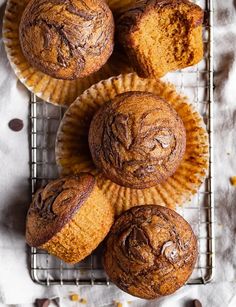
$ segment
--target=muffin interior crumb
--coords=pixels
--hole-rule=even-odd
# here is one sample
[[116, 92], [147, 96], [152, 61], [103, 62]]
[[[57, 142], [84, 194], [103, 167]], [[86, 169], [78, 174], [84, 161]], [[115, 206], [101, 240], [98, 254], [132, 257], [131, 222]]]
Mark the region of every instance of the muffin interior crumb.
[[118, 33], [120, 42], [124, 47], [134, 67], [140, 76], [145, 77], [162, 77], [168, 72], [194, 65], [202, 59], [203, 55], [202, 29], [203, 13], [202, 8], [188, 1], [166, 1], [150, 1], [146, 4], [142, 3], [129, 10], [120, 17], [118, 24]]
[[142, 19], [140, 27], [136, 39], [137, 44], [143, 44], [143, 46], [151, 46], [151, 48], [138, 48], [138, 50], [142, 50], [142, 54], [140, 54], [140, 60], [145, 54], [145, 58], [151, 57], [152, 65], [162, 71], [174, 70], [176, 66], [180, 68], [184, 65], [191, 65], [195, 55], [195, 45], [191, 44], [191, 40], [196, 39], [195, 44], [201, 44], [201, 37], [192, 37], [189, 33], [189, 23], [188, 21], [190, 12], [184, 7], [180, 7], [178, 8], [165, 8], [161, 13], [158, 11], [153, 11]]

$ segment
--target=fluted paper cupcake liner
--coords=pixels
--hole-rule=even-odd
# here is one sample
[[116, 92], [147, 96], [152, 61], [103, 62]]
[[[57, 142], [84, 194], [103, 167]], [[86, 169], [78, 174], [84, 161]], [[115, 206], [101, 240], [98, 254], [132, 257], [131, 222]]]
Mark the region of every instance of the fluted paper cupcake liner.
[[[201, 116], [187, 100], [176, 92], [174, 86], [158, 80], [142, 79], [132, 72], [131, 74], [121, 75], [98, 83], [87, 90], [69, 107], [62, 121], [58, 132], [56, 146], [56, 159], [61, 172], [65, 174], [77, 173], [87, 171], [96, 175], [99, 187], [101, 188], [107, 197], [114, 205], [117, 215], [133, 206], [141, 204], [156, 204], [172, 208], [176, 208], [177, 205], [181, 205], [187, 201], [196, 193], [206, 176], [208, 168], [209, 155], [208, 134]], [[89, 150], [88, 141], [88, 134], [90, 123], [95, 113], [101, 105], [113, 98], [117, 95], [128, 91], [145, 91], [153, 93], [167, 100], [177, 112], [185, 125], [187, 138], [186, 149], [185, 155], [179, 167], [174, 175], [170, 177], [167, 181], [149, 189], [139, 190], [122, 187], [105, 178], [94, 166]]]
[[137, 2], [137, 0], [106, 0], [106, 1], [111, 9], [115, 15], [118, 15], [130, 8], [131, 6]]
[[[106, 64], [97, 72], [83, 79], [67, 80], [59, 80], [49, 76], [31, 66], [27, 61], [22, 52], [19, 39], [19, 26], [22, 14], [29, 0], [8, 0], [3, 21], [3, 38], [8, 58], [13, 69], [20, 81], [32, 92], [37, 96], [51, 103], [58, 105], [62, 105], [69, 106], [81, 93], [92, 85], [102, 80], [121, 73], [130, 72], [131, 68], [127, 64], [125, 57], [116, 50]], [[112, 7], [119, 10], [120, 8], [119, 1], [111, 0]], [[124, 0], [124, 6], [130, 1]], [[110, 0], [106, 2], [109, 4]]]

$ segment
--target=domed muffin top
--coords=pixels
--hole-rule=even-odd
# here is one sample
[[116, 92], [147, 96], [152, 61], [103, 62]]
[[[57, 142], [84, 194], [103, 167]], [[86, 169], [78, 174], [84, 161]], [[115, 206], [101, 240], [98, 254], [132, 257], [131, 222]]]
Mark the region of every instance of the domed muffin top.
[[178, 214], [174, 211], [164, 207], [153, 205], [146, 205], [132, 208], [124, 213], [117, 219], [108, 236], [104, 257], [104, 265], [109, 278], [119, 287], [130, 294], [141, 298], [152, 299], [173, 293], [184, 284], [192, 273], [197, 257], [197, 240], [189, 224]]
[[186, 143], [186, 135], [184, 126], [182, 121], [174, 109], [164, 100], [153, 94], [145, 92], [128, 92], [117, 96], [114, 100], [103, 105], [101, 109], [96, 113], [91, 123], [89, 134], [89, 145], [93, 160], [95, 164], [109, 179], [118, 184], [127, 187], [140, 189], [154, 186], [163, 181], [173, 174], [181, 161], [185, 151]]
[[61, 79], [72, 79], [85, 77], [101, 68], [105, 63], [111, 54], [113, 49], [114, 23], [112, 13], [104, 0], [89, 0], [85, 1], [81, 0], [31, 0], [27, 6], [23, 14], [20, 25], [20, 40], [23, 53], [30, 64], [45, 73], [53, 77]]
[[30, 206], [27, 216], [26, 233], [26, 240], [29, 245], [37, 247], [45, 243], [49, 240], [65, 226], [73, 217], [89, 196], [91, 193], [95, 185], [95, 178], [91, 175], [85, 173], [75, 176], [69, 176], [55, 180], [47, 184], [46, 187], [37, 191]]

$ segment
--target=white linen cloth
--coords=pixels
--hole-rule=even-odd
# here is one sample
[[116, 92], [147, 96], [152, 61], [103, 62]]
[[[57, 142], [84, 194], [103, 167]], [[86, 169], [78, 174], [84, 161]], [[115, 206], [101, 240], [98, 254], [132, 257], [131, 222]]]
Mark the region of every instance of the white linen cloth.
[[[8, 303], [12, 306], [31, 306], [36, 298], [61, 296], [61, 306], [74, 306], [78, 303], [70, 302], [68, 298], [70, 291], [78, 293], [88, 301], [87, 307], [114, 306], [116, 300], [122, 303], [123, 307], [130, 306], [158, 306], [167, 307], [190, 306], [191, 299], [199, 299], [205, 307], [236, 307], [236, 188], [230, 185], [229, 178], [236, 175], [236, 27], [236, 1], [230, 0], [223, 1], [217, 0], [215, 4], [215, 99], [215, 200], [217, 208], [217, 261], [216, 276], [213, 283], [203, 286], [186, 286], [170, 297], [157, 301], [146, 301], [137, 299], [126, 294], [112, 286], [108, 288], [99, 286], [89, 287], [44, 287], [36, 285], [31, 281], [27, 267], [27, 256], [24, 235], [25, 214], [30, 199], [28, 178], [29, 174], [29, 168], [28, 129], [27, 125], [28, 111], [28, 93], [15, 76], [9, 64], [0, 37], [0, 303], [5, 307]], [[24, 122], [24, 129], [18, 133], [11, 131], [8, 127], [8, 122], [13, 118], [21, 118]], [[4, 8], [4, 0], [0, 0], [0, 23], [2, 19]], [[132, 300], [132, 304], [127, 303]]]

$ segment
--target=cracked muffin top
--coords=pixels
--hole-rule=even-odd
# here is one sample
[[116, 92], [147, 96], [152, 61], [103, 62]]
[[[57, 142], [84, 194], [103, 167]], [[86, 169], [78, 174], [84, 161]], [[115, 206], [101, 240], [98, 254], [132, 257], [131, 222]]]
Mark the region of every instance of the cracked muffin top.
[[174, 211], [164, 207], [153, 205], [145, 205], [132, 208], [121, 215], [116, 221], [112, 227], [107, 240], [106, 248], [104, 254], [104, 267], [109, 277], [118, 287], [132, 295], [146, 299], [152, 299], [171, 294], [184, 285], [184, 284], [190, 276], [194, 268], [197, 258], [198, 251], [196, 238], [189, 224], [178, 214]]
[[20, 25], [20, 41], [22, 50], [25, 57], [32, 66], [53, 77], [60, 79], [72, 79], [85, 77], [100, 69], [106, 62], [113, 51], [114, 39], [114, 23], [112, 13], [104, 0], [89, 0], [85, 1], [81, 0], [31, 0], [27, 6], [23, 14]]
[[169, 103], [156, 95], [146, 92], [127, 92], [115, 97], [112, 101], [105, 103], [95, 115], [90, 125], [89, 138], [89, 143], [90, 149], [94, 163], [104, 174], [108, 178], [112, 181], [122, 186], [137, 189], [149, 188], [163, 182], [175, 172], [181, 161], [185, 152], [186, 144], [186, 135], [185, 128], [181, 119], [175, 110], [171, 107]]

